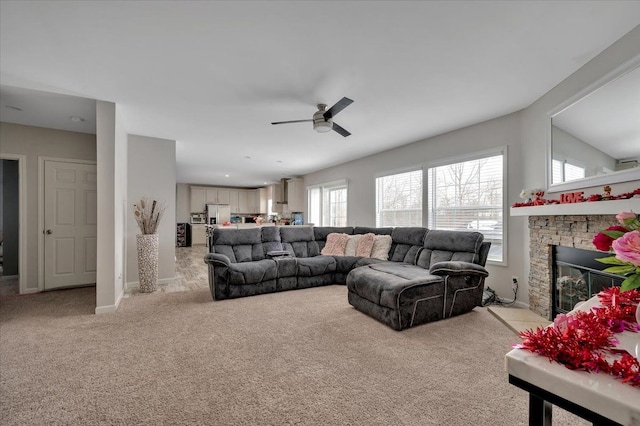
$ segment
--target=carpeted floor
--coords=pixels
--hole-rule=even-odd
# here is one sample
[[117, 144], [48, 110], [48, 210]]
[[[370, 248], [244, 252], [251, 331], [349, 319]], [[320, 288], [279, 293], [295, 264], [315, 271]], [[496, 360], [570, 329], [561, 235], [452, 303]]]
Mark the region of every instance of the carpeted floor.
[[[328, 286], [212, 303], [208, 288], [178, 293], [159, 293], [124, 299], [117, 313], [94, 316], [95, 288], [81, 288], [0, 300], [0, 424], [7, 425], [451, 425], [527, 425], [527, 394], [508, 384], [504, 366], [504, 355], [519, 338], [482, 307], [466, 315], [397, 332], [357, 311], [347, 303], [345, 286]], [[583, 421], [554, 407], [554, 425], [587, 425]]]

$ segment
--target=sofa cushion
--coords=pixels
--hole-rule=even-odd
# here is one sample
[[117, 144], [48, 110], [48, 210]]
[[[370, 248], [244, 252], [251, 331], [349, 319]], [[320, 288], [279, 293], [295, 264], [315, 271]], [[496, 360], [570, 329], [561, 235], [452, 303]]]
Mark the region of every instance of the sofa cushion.
[[394, 228], [390, 227], [375, 228], [369, 227], [355, 227], [353, 233], [354, 234], [363, 234], [372, 233], [376, 235], [391, 235]]
[[423, 247], [425, 235], [427, 233], [427, 229], [422, 227], [400, 227], [398, 228], [394, 228], [392, 234], [393, 243], [390, 251], [389, 260], [396, 262], [402, 262], [415, 265], [419, 254]]
[[320, 253], [318, 246], [314, 239], [314, 232], [311, 226], [294, 226], [290, 227], [280, 227], [280, 235], [283, 247], [284, 250], [289, 251], [294, 257], [309, 257], [318, 256]]
[[213, 244], [212, 249], [214, 253], [219, 253], [228, 257], [232, 263], [247, 262], [261, 260], [265, 259], [265, 254], [262, 243], [261, 229], [256, 227], [248, 229], [230, 229], [218, 228], [214, 229], [212, 240]]
[[280, 236], [280, 231], [278, 227], [272, 226], [265, 226], [260, 228], [261, 230], [261, 237], [263, 248], [265, 255], [270, 252], [275, 252], [282, 251], [283, 249]]
[[297, 276], [302, 277], [309, 277], [327, 274], [335, 272], [337, 263], [333, 256], [325, 256], [321, 255], [317, 256], [304, 258], [297, 258]]
[[424, 248], [419, 256], [417, 264], [422, 267], [427, 269], [434, 263], [446, 261], [460, 261], [481, 264], [480, 251], [484, 238], [483, 234], [478, 232], [456, 231], [430, 230], [425, 237]]
[[276, 262], [272, 260], [267, 259], [257, 261], [232, 264], [228, 266], [228, 285], [235, 285], [254, 284], [275, 279], [277, 275], [277, 271]]
[[392, 245], [392, 237], [388, 235], [375, 235], [370, 257], [381, 260], [387, 260], [389, 257], [389, 251]]
[[398, 299], [399, 294], [403, 291], [414, 286], [434, 283], [443, 283], [445, 278], [431, 274], [420, 267], [404, 263], [390, 262], [382, 262], [354, 269], [349, 275], [347, 279], [347, 286], [350, 291], [378, 305], [393, 309], [397, 309]]
[[344, 256], [347, 243], [349, 239], [349, 235], [342, 233], [332, 233], [327, 236], [326, 244], [322, 250], [320, 254], [325, 255]]

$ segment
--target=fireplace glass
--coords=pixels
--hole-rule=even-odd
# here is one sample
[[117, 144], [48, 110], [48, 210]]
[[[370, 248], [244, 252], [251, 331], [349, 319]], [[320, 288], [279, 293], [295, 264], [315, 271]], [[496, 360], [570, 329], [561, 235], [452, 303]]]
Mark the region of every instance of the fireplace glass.
[[623, 277], [602, 271], [608, 266], [594, 260], [597, 258], [610, 256], [612, 254], [559, 246], [554, 246], [554, 256], [553, 311], [553, 317], [560, 313], [566, 313], [573, 309], [578, 302], [586, 301], [606, 287], [620, 286], [625, 277]]

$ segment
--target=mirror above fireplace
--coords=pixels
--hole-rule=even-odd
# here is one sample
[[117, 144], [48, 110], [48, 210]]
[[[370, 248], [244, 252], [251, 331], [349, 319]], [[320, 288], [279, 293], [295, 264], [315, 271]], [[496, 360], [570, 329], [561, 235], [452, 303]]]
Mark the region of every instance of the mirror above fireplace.
[[640, 56], [629, 63], [590, 86], [556, 108], [549, 114], [548, 187], [550, 192], [564, 191], [640, 179]]

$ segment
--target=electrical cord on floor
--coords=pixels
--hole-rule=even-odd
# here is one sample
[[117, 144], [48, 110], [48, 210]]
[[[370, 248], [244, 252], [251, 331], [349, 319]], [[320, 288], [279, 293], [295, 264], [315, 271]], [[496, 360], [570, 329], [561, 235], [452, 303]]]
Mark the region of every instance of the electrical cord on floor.
[[482, 303], [482, 307], [491, 305], [508, 306], [513, 305], [516, 301], [517, 294], [518, 288], [518, 282], [514, 278], [513, 287], [514, 295], [513, 300], [509, 300], [505, 299], [499, 297], [494, 290], [487, 286], [483, 293]]

